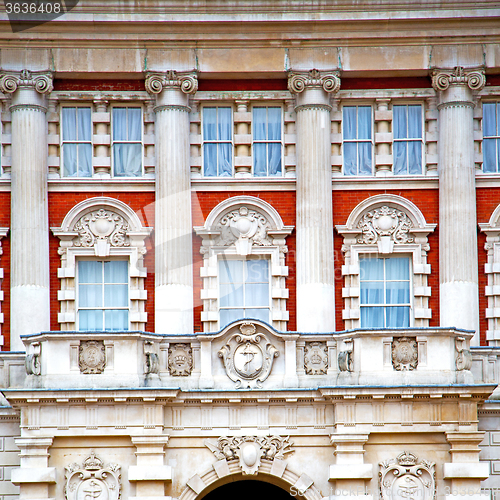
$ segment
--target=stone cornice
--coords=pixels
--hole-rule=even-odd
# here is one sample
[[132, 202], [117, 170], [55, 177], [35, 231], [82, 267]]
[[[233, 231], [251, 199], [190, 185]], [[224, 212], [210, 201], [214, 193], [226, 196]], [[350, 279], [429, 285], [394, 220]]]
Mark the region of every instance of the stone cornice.
[[340, 79], [336, 71], [321, 72], [315, 69], [305, 72], [293, 72], [289, 73], [288, 84], [288, 88], [291, 93], [299, 94], [308, 88], [321, 88], [326, 92], [337, 92], [340, 88]]
[[198, 83], [196, 73], [192, 72], [186, 73], [178, 73], [173, 70], [163, 73], [147, 73], [145, 83], [146, 90], [150, 93], [154, 94], [158, 94], [165, 89], [177, 89], [186, 94], [193, 94], [197, 91]]
[[0, 90], [5, 93], [12, 93], [21, 88], [31, 88], [41, 94], [47, 94], [51, 92], [53, 88], [52, 73], [48, 71], [40, 72], [35, 72], [25, 69], [19, 72], [4, 72], [0, 73]]
[[437, 91], [445, 91], [452, 85], [466, 85], [472, 90], [480, 90], [484, 87], [486, 80], [483, 68], [469, 69], [464, 69], [463, 67], [457, 66], [453, 70], [443, 69], [435, 69], [432, 74], [432, 86]]

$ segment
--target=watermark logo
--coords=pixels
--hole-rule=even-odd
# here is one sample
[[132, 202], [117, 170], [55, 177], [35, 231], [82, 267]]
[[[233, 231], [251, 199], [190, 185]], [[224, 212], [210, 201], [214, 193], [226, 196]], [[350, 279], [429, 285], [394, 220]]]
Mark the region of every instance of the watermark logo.
[[78, 4], [79, 0], [4, 0], [4, 8], [9, 20], [12, 31], [15, 33], [35, 27], [54, 20], [73, 9]]

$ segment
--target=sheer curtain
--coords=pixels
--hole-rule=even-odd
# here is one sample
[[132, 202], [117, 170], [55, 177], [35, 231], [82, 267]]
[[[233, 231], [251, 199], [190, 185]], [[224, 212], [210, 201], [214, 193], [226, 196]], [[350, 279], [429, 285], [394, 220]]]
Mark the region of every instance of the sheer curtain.
[[280, 176], [282, 173], [282, 112], [280, 107], [254, 107], [252, 124], [253, 132], [253, 136], [254, 176]]
[[408, 174], [415, 175], [422, 174], [422, 109], [421, 105], [398, 105], [393, 107], [393, 124], [394, 144], [393, 149], [394, 165], [393, 170], [396, 175]]
[[270, 107], [268, 110], [268, 140], [273, 141], [280, 141], [278, 142], [272, 142], [268, 144], [268, 176], [279, 176], [282, 172], [282, 147], [281, 143], [282, 137], [282, 110], [278, 107]]
[[62, 108], [62, 115], [63, 156], [63, 176], [68, 177], [91, 177], [92, 173], [92, 157], [91, 134], [91, 111], [89, 107], [83, 107], [79, 108]]
[[227, 107], [205, 107], [203, 110], [203, 130], [204, 176], [215, 176], [228, 177], [232, 176], [232, 129], [231, 108]]
[[[500, 159], [500, 150], [498, 153], [498, 160], [497, 156], [498, 140], [491, 138], [497, 135], [497, 103], [483, 103], [483, 172], [497, 172], [497, 163]], [[498, 108], [498, 112], [500, 115], [500, 105]]]
[[343, 109], [343, 137], [344, 175], [372, 175], [372, 129], [371, 106], [345, 106]]
[[138, 177], [142, 175], [142, 117], [141, 108], [113, 108], [113, 152], [114, 174], [117, 177]]
[[372, 136], [372, 120], [371, 107], [367, 106], [359, 106], [358, 108], [358, 159], [359, 175], [372, 175], [372, 146], [371, 142]]

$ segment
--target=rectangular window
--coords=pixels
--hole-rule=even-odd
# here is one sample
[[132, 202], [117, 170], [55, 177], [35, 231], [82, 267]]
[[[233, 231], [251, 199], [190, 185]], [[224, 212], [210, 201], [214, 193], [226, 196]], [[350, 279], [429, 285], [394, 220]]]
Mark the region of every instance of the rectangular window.
[[129, 329], [129, 296], [128, 261], [91, 261], [83, 260], [78, 262], [77, 274], [78, 284], [78, 327], [80, 331], [116, 331]]
[[344, 175], [372, 175], [373, 170], [372, 149], [372, 111], [371, 106], [344, 106], [342, 123], [343, 125], [343, 151]]
[[395, 105], [393, 108], [393, 148], [394, 170], [394, 175], [403, 175], [407, 174], [414, 175], [422, 174], [422, 105]]
[[139, 107], [116, 107], [112, 109], [112, 144], [113, 166], [113, 175], [116, 177], [138, 177], [142, 176], [142, 159], [143, 155], [142, 148], [142, 109]]
[[230, 107], [203, 107], [203, 124], [202, 128], [203, 132], [203, 153], [204, 175], [210, 177], [231, 177], [233, 172], [232, 116], [232, 112]]
[[254, 107], [252, 120], [253, 136], [253, 172], [254, 176], [282, 176], [282, 112], [281, 107]]
[[62, 107], [62, 176], [67, 177], [92, 177], [92, 144], [91, 139], [92, 135], [91, 112], [91, 107]]
[[482, 146], [483, 154], [483, 171], [488, 173], [500, 171], [500, 103], [483, 103], [483, 142]]
[[270, 319], [270, 294], [269, 263], [268, 259], [256, 259], [238, 260], [220, 259], [219, 264], [219, 300], [220, 326], [222, 327], [233, 321], [243, 318], [250, 318], [259, 319], [269, 323]]
[[408, 257], [377, 258], [365, 257], [360, 259], [360, 294], [361, 328], [387, 328], [410, 327], [411, 296], [410, 291], [410, 263]]

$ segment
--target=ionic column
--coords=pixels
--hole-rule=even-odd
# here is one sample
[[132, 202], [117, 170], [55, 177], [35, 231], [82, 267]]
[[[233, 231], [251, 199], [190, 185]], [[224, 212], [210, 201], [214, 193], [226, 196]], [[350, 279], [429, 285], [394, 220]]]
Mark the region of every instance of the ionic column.
[[337, 91], [340, 87], [340, 80], [337, 75], [331, 73], [325, 74], [313, 70], [305, 74], [294, 73], [289, 78], [288, 87], [291, 92], [296, 94], [295, 109], [296, 113], [297, 159], [296, 185], [297, 193], [296, 209], [297, 287], [297, 331], [323, 332], [335, 330], [333, 227], [332, 204], [331, 131], [329, 93]]
[[12, 351], [25, 350], [19, 336], [50, 329], [49, 290], [49, 247], [47, 195], [48, 191], [47, 140], [46, 104], [44, 95], [52, 91], [52, 78], [50, 73], [31, 72], [26, 69], [18, 73], [4, 73], [0, 80], [0, 91], [12, 94], [11, 110], [12, 128], [11, 208], [11, 317], [10, 330]]
[[439, 179], [439, 216], [440, 298], [440, 324], [476, 331], [474, 343], [479, 345], [479, 323], [476, 202], [475, 179], [473, 117], [473, 90], [479, 90], [486, 84], [483, 71], [468, 71], [458, 67], [453, 70], [435, 70], [432, 78], [433, 86], [439, 95], [438, 107], [439, 113], [438, 175]]
[[193, 280], [192, 257], [192, 232], [189, 142], [189, 95], [197, 91], [197, 78], [192, 74], [178, 74], [171, 71], [166, 74], [148, 74], [146, 80], [146, 91], [156, 95], [155, 147], [156, 165], [155, 240], [155, 329], [156, 333], [185, 334], [193, 333]]

